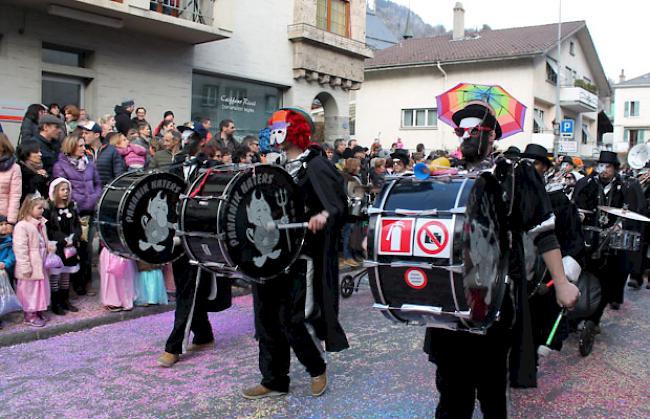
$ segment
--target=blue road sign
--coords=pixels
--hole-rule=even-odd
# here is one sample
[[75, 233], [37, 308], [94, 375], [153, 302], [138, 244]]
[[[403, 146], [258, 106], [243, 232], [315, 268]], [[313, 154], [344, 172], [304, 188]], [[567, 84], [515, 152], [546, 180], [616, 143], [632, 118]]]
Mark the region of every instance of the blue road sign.
[[561, 121], [560, 130], [561, 135], [565, 137], [573, 137], [574, 131], [574, 120], [569, 119], [565, 119]]

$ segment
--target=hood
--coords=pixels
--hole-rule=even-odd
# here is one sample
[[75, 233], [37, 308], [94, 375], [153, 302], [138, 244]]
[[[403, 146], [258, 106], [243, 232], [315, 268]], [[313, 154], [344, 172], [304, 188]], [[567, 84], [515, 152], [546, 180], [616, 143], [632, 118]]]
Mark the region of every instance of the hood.
[[0, 157], [0, 172], [5, 172], [9, 170], [13, 165], [16, 161], [16, 159], [14, 155], [9, 154], [4, 156]]
[[125, 114], [130, 116], [130, 114], [123, 106], [119, 105], [115, 105], [114, 110], [115, 114]]
[[54, 195], [56, 186], [62, 183], [67, 183], [70, 190], [70, 198], [72, 195], [72, 186], [70, 182], [67, 179], [59, 177], [59, 178], [54, 179], [51, 183], [49, 187], [49, 191], [48, 195], [50, 200], [55, 203], [55, 197]]

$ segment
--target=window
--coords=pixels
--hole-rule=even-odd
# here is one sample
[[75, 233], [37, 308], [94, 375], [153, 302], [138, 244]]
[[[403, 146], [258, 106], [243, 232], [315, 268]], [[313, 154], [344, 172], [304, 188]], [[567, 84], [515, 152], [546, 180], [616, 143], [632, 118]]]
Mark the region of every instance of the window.
[[626, 101], [624, 107], [624, 116], [627, 117], [638, 117], [640, 114], [640, 105], [639, 101]]
[[434, 108], [429, 108], [427, 109], [402, 109], [402, 128], [437, 128], [437, 110]]
[[569, 49], [570, 55], [575, 56], [575, 45], [573, 41], [570, 41], [569, 45]]
[[551, 83], [553, 84], [557, 84], [557, 73], [558, 75], [557, 63], [553, 61], [549, 60], [547, 60], [546, 65], [546, 80]]
[[317, 14], [316, 19], [317, 27], [340, 35], [350, 37], [350, 5], [349, 0], [317, 0]]
[[536, 133], [541, 133], [545, 131], [546, 127], [544, 121], [544, 111], [538, 108], [534, 108], [533, 121], [533, 132]]
[[589, 128], [587, 124], [582, 124], [582, 144], [588, 144], [591, 137], [589, 132]]
[[219, 85], [211, 85], [205, 84], [202, 89], [202, 93], [201, 106], [206, 107], [216, 107], [218, 104], [219, 98], [218, 100], [219, 94]]
[[573, 86], [577, 77], [577, 75], [576, 71], [571, 68], [567, 66], [565, 67], [566, 73], [566, 85], [569, 86]]
[[42, 50], [42, 61], [46, 63], [69, 66], [72, 67], [78, 67], [85, 68], [87, 65], [87, 59], [90, 53], [87, 51], [50, 44], [46, 43], [43, 43]]
[[41, 101], [46, 104], [53, 103], [58, 103], [62, 108], [67, 105], [70, 104], [80, 107], [84, 106], [83, 100], [85, 84], [84, 80], [77, 78], [54, 75], [48, 73], [42, 75], [42, 97]]

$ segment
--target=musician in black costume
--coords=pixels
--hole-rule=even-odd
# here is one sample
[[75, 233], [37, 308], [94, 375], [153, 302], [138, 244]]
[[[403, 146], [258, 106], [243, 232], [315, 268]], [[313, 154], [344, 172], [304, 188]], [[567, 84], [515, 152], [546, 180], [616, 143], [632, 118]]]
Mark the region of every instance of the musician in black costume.
[[[627, 207], [630, 211], [644, 213], [645, 199], [639, 183], [636, 179], [623, 180], [618, 173], [620, 163], [615, 152], [601, 150], [595, 175], [583, 178], [577, 182], [573, 195], [573, 199], [578, 207], [588, 211], [584, 221], [585, 225], [603, 229], [611, 228], [619, 218], [596, 209], [601, 205], [619, 208]], [[597, 250], [600, 245], [600, 241], [593, 241], [590, 256], [587, 261], [590, 268], [600, 280], [602, 293], [601, 304], [590, 319], [597, 327], [608, 303], [613, 310], [618, 310], [623, 302], [625, 283], [628, 275], [641, 275], [642, 252], [623, 251], [606, 249]], [[639, 221], [623, 220], [623, 228], [627, 230], [641, 231], [642, 226]]]
[[[424, 347], [430, 361], [436, 364], [436, 385], [441, 396], [436, 411], [436, 418], [471, 418], [474, 410], [475, 398], [479, 400], [485, 418], [507, 418], [507, 399], [508, 356], [512, 346], [512, 354], [517, 360], [517, 368], [511, 375], [522, 381], [531, 379], [530, 374], [534, 375], [534, 350], [527, 295], [522, 235], [527, 232], [533, 236], [537, 249], [542, 255], [555, 282], [557, 301], [559, 305], [570, 307], [575, 304], [578, 294], [577, 288], [567, 280], [564, 273], [561, 254], [554, 232], [552, 208], [540, 177], [535, 171], [533, 164], [526, 160], [515, 163], [503, 158], [498, 160], [495, 168], [493, 163], [485, 160], [491, 154], [493, 142], [501, 136], [501, 128], [489, 109], [479, 104], [471, 104], [454, 114], [452, 118], [457, 127], [457, 134], [462, 140], [461, 148], [466, 164], [475, 170], [494, 168], [494, 175], [501, 183], [507, 199], [503, 208], [511, 208], [507, 228], [511, 236], [509, 276], [511, 290], [507, 292], [502, 305], [500, 319], [490, 327], [485, 335], [431, 328], [427, 329]], [[474, 184], [480, 183], [488, 173], [482, 173]]]
[[[196, 351], [209, 350], [215, 348], [215, 339], [208, 316], [208, 312], [220, 312], [230, 307], [232, 301], [231, 280], [201, 269], [196, 265], [192, 264], [184, 253], [180, 258], [172, 263], [176, 293], [176, 305], [174, 321], [174, 325], [165, 346], [165, 352], [158, 357], [157, 361], [160, 366], [170, 367], [180, 360], [180, 355], [187, 351]], [[204, 140], [200, 135], [191, 130], [184, 130], [183, 135], [185, 144], [181, 152], [177, 154], [171, 165], [160, 169], [169, 171], [184, 179], [190, 185], [201, 173], [200, 169], [209, 160], [199, 154], [200, 147]], [[190, 330], [193, 334], [192, 343], [187, 346]]]
[[271, 119], [271, 144], [277, 144], [284, 150], [289, 161], [287, 169], [295, 179], [305, 203], [308, 228], [300, 256], [287, 273], [261, 284], [253, 284], [253, 291], [256, 333], [259, 341], [259, 366], [262, 377], [261, 384], [243, 390], [242, 395], [246, 400], [285, 395], [289, 390], [290, 348], [311, 376], [311, 394], [319, 397], [327, 388], [326, 364], [320, 341], [325, 341], [325, 351], [337, 352], [348, 348], [347, 338], [338, 320], [338, 273], [337, 246], [346, 211], [346, 200], [342, 177], [318, 145], [310, 144], [312, 125], [308, 115], [300, 111], [283, 109], [274, 113]]

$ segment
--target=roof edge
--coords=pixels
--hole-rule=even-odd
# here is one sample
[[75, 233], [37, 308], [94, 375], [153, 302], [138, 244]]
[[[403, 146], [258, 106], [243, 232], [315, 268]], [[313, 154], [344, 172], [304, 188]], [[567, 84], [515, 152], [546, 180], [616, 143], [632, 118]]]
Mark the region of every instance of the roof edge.
[[375, 71], [390, 70], [404, 68], [412, 68], [421, 67], [436, 66], [439, 64], [451, 65], [484, 62], [488, 62], [532, 58], [543, 55], [545, 51], [538, 51], [533, 53], [508, 56], [498, 56], [483, 58], [470, 59], [447, 61], [432, 61], [409, 63], [404, 63], [369, 67], [365, 67], [363, 71]]

